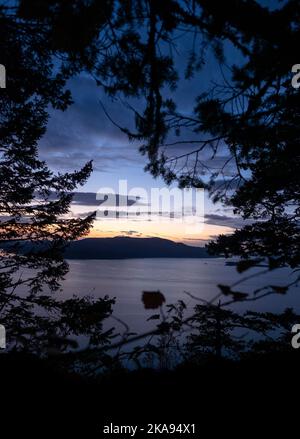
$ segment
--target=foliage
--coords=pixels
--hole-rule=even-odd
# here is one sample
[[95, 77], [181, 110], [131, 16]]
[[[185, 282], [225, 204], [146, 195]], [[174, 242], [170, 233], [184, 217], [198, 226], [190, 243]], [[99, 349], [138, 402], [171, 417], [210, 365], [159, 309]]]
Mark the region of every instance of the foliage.
[[[230, 206], [234, 213], [255, 222], [230, 236], [222, 237], [209, 247], [212, 252], [249, 258], [276, 256], [278, 266], [299, 266], [299, 155], [297, 147], [299, 140], [299, 91], [291, 86], [291, 68], [295, 61], [295, 46], [300, 34], [298, 1], [289, 0], [272, 9], [263, 6], [257, 1], [229, 1], [221, 3], [216, 0], [179, 1], [169, 0], [163, 2], [137, 0], [122, 2], [122, 10], [116, 2], [112, 24], [116, 46], [101, 61], [95, 73], [99, 83], [109, 94], [140, 98], [139, 109], [133, 109], [137, 130], [120, 127], [133, 140], [141, 141], [140, 151], [148, 157], [146, 169], [156, 176], [161, 175], [168, 184], [176, 180], [180, 186], [208, 187], [214, 201], [219, 200]], [[196, 74], [201, 80], [201, 70], [212, 52], [215, 58], [215, 66], [220, 72], [218, 80], [210, 83], [206, 75], [202, 76], [205, 82], [200, 94], [196, 86], [188, 108], [182, 112], [173, 89], [182, 85], [182, 65], [186, 62], [186, 78], [189, 82]], [[186, 59], [181, 55], [178, 63], [175, 50], [181, 48], [180, 37], [182, 37]]]
[[[294, 268], [299, 267], [299, 159], [299, 90], [291, 88], [291, 67], [295, 62], [295, 46], [299, 38], [299, 9], [297, 0], [287, 0], [273, 10], [262, 6], [256, 1], [230, 0], [223, 2], [216, 0], [144, 0], [106, 1], [21, 0], [12, 5], [0, 5], [1, 60], [8, 72], [7, 89], [1, 90], [0, 165], [0, 240], [3, 248], [0, 258], [0, 302], [1, 320], [19, 343], [23, 334], [30, 333], [21, 341], [31, 349], [33, 335], [41, 341], [56, 323], [60, 338], [81, 332], [89, 336], [92, 344], [101, 340], [102, 320], [109, 315], [112, 302], [107, 299], [96, 301], [74, 299], [64, 302], [57, 301], [45, 290], [56, 291], [68, 267], [62, 256], [64, 245], [88, 232], [94, 216], [83, 219], [69, 219], [68, 213], [73, 191], [85, 182], [91, 171], [91, 162], [76, 172], [55, 175], [38, 156], [38, 143], [45, 132], [50, 108], [63, 111], [73, 102], [66, 86], [68, 79], [84, 70], [94, 77], [96, 82], [108, 95], [139, 99], [141, 109], [136, 109], [127, 103], [135, 118], [135, 131], [120, 126], [128, 137], [141, 143], [140, 150], [147, 158], [146, 170], [170, 183], [176, 180], [180, 186], [208, 187], [213, 201], [222, 201], [244, 218], [254, 222], [229, 236], [222, 236], [208, 247], [213, 253], [241, 256], [244, 260], [239, 266], [242, 272], [251, 267], [245, 260], [251, 258], [255, 261], [266, 258], [270, 269], [287, 265]], [[185, 78], [189, 81], [200, 73], [207, 59], [213, 52], [216, 67], [220, 68], [219, 83], [207, 84], [201, 92], [196, 88], [190, 107], [181, 111], [173, 90], [181, 85], [183, 60], [176, 61], [176, 42], [183, 34], [189, 42], [186, 59]], [[203, 308], [197, 307], [195, 317], [199, 334], [191, 337], [190, 342], [204, 346], [218, 312], [217, 308], [205, 309], [210, 319], [202, 326]], [[233, 349], [238, 346], [226, 337], [239, 320], [237, 315], [225, 312], [222, 317], [229, 325], [220, 330], [225, 345]], [[157, 331], [165, 336], [176, 323], [176, 314], [171, 324], [165, 317]], [[240, 301], [243, 293], [224, 286], [222, 291]], [[91, 322], [83, 318], [87, 310], [100, 316]], [[286, 292], [286, 287], [270, 286], [272, 291], [282, 294]], [[35, 251], [24, 243], [39, 243]], [[58, 313], [54, 319], [44, 317], [45, 310], [47, 315]], [[37, 334], [43, 328], [45, 335]]]
[[[12, 346], [38, 352], [43, 351], [50, 340], [61, 338], [62, 351], [67, 344], [66, 337], [82, 333], [89, 337], [90, 343], [102, 342], [102, 321], [110, 314], [113, 301], [106, 298], [95, 301], [89, 298], [60, 301], [51, 294], [59, 289], [60, 283], [69, 267], [63, 257], [63, 249], [70, 241], [87, 234], [93, 220], [93, 214], [83, 219], [69, 217], [69, 210], [73, 192], [79, 185], [83, 185], [92, 171], [92, 162], [87, 163], [79, 170], [63, 174], [54, 174], [38, 156], [38, 144], [46, 129], [50, 108], [63, 111], [72, 103], [71, 94], [66, 88], [66, 82], [73, 75], [90, 66], [95, 60], [95, 30], [91, 26], [91, 18], [97, 19], [98, 26], [105, 15], [105, 6], [90, 9], [81, 1], [72, 7], [71, 3], [50, 1], [20, 1], [15, 5], [0, 5], [1, 61], [7, 69], [7, 89], [1, 89], [0, 98], [1, 111], [0, 118], [0, 210], [1, 214], [0, 229], [1, 252], [0, 257], [0, 322], [5, 325]], [[77, 25], [82, 26], [88, 23], [86, 33], [78, 32]], [[89, 319], [84, 318], [89, 313]]]

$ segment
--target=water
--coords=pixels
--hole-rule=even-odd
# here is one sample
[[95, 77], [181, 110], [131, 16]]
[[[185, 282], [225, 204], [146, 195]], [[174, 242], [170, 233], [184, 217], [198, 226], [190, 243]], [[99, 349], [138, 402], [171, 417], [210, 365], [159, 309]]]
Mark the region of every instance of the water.
[[[234, 266], [227, 266], [224, 259], [129, 259], [125, 260], [69, 260], [70, 270], [62, 286], [64, 291], [60, 293], [65, 298], [70, 297], [75, 294], [80, 296], [89, 295], [96, 297], [102, 297], [106, 295], [117, 298], [114, 308], [114, 315], [129, 325], [130, 330], [138, 332], [152, 329], [156, 322], [146, 321], [155, 311], [145, 310], [141, 298], [143, 290], [149, 291], [160, 290], [164, 295], [167, 303], [174, 303], [180, 299], [184, 300], [188, 306], [188, 314], [197, 302], [185, 293], [186, 291], [198, 297], [209, 301], [219, 293], [218, 284], [228, 285], [254, 273], [261, 272], [264, 268], [254, 268], [241, 275], [237, 273]], [[295, 311], [300, 312], [300, 289], [294, 286], [287, 295], [273, 295], [255, 302], [234, 304], [234, 308], [242, 311], [247, 309], [277, 312], [283, 311], [287, 307], [293, 307]], [[250, 292], [264, 285], [283, 285], [291, 281], [292, 275], [290, 269], [280, 269], [263, 276], [257, 276], [235, 287], [234, 291]], [[110, 324], [118, 326], [112, 318]]]

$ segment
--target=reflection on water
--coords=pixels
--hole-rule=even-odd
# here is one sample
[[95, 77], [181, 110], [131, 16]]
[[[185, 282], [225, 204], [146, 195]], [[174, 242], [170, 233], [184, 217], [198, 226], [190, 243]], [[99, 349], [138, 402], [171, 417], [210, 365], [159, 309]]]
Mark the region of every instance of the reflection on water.
[[[187, 303], [190, 311], [196, 302], [185, 294], [185, 290], [196, 296], [206, 300], [212, 299], [219, 291], [217, 284], [230, 284], [241, 278], [265, 269], [257, 268], [248, 271], [243, 275], [238, 275], [234, 266], [226, 266], [224, 259], [129, 259], [125, 260], [69, 260], [70, 270], [63, 284], [63, 297], [69, 297], [75, 294], [80, 296], [88, 294], [98, 297], [106, 295], [117, 298], [114, 310], [114, 314], [128, 324], [133, 331], [143, 331], [152, 328], [154, 323], [145, 321], [154, 311], [144, 309], [141, 299], [143, 291], [159, 290], [166, 296], [166, 303], [173, 303], [180, 299]], [[236, 304], [235, 308], [240, 310], [251, 309], [278, 312], [287, 307], [292, 307], [300, 313], [300, 302], [299, 289], [294, 286], [286, 296], [281, 295], [271, 296], [262, 300], [245, 304]], [[237, 291], [250, 292], [263, 285], [281, 285], [291, 280], [290, 269], [280, 269], [263, 276], [255, 277], [235, 288]]]

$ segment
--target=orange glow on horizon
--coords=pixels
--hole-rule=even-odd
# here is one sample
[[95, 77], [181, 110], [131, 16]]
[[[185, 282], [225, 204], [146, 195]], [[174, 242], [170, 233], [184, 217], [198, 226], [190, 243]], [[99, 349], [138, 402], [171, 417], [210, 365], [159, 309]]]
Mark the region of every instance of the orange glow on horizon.
[[113, 220], [109, 221], [95, 221], [94, 225], [90, 232], [86, 237], [98, 238], [122, 236], [139, 237], [143, 238], [150, 237], [158, 237], [171, 240], [177, 242], [183, 242], [190, 245], [202, 245], [211, 240], [216, 236], [222, 234], [229, 234], [233, 232], [233, 229], [229, 227], [213, 225], [205, 223], [201, 225], [201, 231], [196, 234], [185, 233], [185, 226], [182, 224], [174, 223], [171, 221], [162, 222], [150, 221], [138, 221]]

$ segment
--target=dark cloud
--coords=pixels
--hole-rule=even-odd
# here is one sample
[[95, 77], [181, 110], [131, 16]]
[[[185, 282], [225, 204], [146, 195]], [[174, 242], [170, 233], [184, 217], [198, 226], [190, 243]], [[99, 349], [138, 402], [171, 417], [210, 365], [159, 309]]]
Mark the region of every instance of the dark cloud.
[[[83, 218], [92, 214], [96, 212], [95, 220], [103, 221], [103, 219], [112, 220], [127, 218], [131, 220], [140, 221], [155, 221], [171, 219], [181, 219], [183, 215], [179, 212], [147, 211], [132, 210], [132, 211], [123, 210], [117, 207], [112, 209], [106, 209], [105, 205], [105, 210], [99, 209], [100, 205], [98, 206], [94, 206], [95, 210], [84, 211], [79, 213], [72, 213], [73, 216]], [[127, 205], [130, 207], [130, 204]], [[136, 203], [132, 203], [132, 205]]]
[[139, 197], [130, 197], [118, 194], [116, 194], [115, 198], [116, 204], [112, 204], [112, 200], [110, 200], [107, 194], [103, 193], [99, 193], [97, 194], [93, 192], [75, 192], [73, 199], [73, 205], [96, 206], [102, 205], [105, 201], [105, 206], [115, 206], [124, 205], [131, 206], [139, 201]]
[[222, 226], [233, 228], [240, 228], [246, 225], [251, 223], [251, 221], [245, 220], [242, 218], [237, 216], [233, 217], [225, 215], [211, 214], [205, 214], [205, 223], [213, 225]]
[[[73, 192], [73, 198], [72, 205], [87, 206], [94, 206], [96, 207], [100, 205], [104, 202], [106, 203], [106, 206], [120, 206], [118, 205], [125, 206], [123, 205], [131, 206], [139, 201], [141, 199], [138, 197], [126, 196], [118, 194], [115, 195], [116, 204], [112, 204], [112, 200], [109, 200], [108, 195], [104, 193], [86, 192]], [[57, 199], [56, 194], [52, 193], [49, 197], [50, 202]]]
[[82, 75], [69, 82], [69, 87], [72, 92], [74, 103], [65, 112], [51, 111], [46, 133], [39, 143], [41, 157], [45, 159], [50, 167], [57, 169], [75, 169], [93, 158], [95, 171], [103, 171], [112, 168], [138, 162], [142, 163], [143, 159], [137, 151], [137, 145], [129, 144], [127, 136], [118, 129], [107, 116], [100, 104], [100, 99], [111, 118], [119, 124], [132, 128], [131, 124], [133, 120], [131, 113], [120, 101], [113, 100], [103, 95], [101, 89], [97, 87], [94, 80], [86, 75]]
[[[239, 178], [225, 178], [221, 179], [216, 179], [214, 183], [214, 190], [226, 190], [227, 194], [228, 193], [231, 191], [235, 191], [241, 184], [241, 182]], [[236, 168], [232, 168], [231, 176], [234, 175], [234, 171], [236, 171]]]
[[[74, 102], [65, 112], [51, 111], [46, 133], [40, 143], [40, 151], [42, 158], [46, 158], [48, 165], [56, 169], [72, 169], [82, 165], [90, 159], [94, 160], [95, 170], [102, 171], [112, 168], [134, 164], [144, 165], [145, 159], [138, 151], [138, 143], [129, 143], [127, 137], [116, 125], [134, 130], [134, 117], [133, 113], [126, 104], [117, 99], [112, 99], [104, 95], [103, 91], [96, 84], [93, 78], [86, 74], [82, 74], [76, 78], [70, 80], [68, 86], [71, 90]], [[199, 89], [199, 94], [205, 82], [198, 77], [190, 81], [180, 80], [176, 93], [176, 101], [178, 105], [184, 112], [191, 112], [194, 106], [195, 90]], [[181, 154], [195, 148], [195, 145], [178, 144], [167, 147], [167, 154], [171, 156]], [[181, 139], [195, 141], [203, 136], [194, 134], [190, 131], [183, 131], [179, 139], [172, 132], [167, 142], [177, 142]], [[142, 99], [130, 99], [130, 105], [138, 111], [140, 111], [144, 103]], [[181, 45], [181, 56], [186, 57], [187, 53], [182, 40]], [[209, 67], [204, 74], [209, 82], [212, 73]], [[223, 155], [214, 159], [216, 165], [223, 163]], [[208, 150], [204, 161], [210, 161], [211, 150]], [[219, 155], [225, 153], [221, 145]]]
[[[52, 110], [46, 132], [40, 143], [40, 153], [42, 158], [46, 160], [49, 166], [54, 169], [68, 170], [77, 169], [89, 160], [93, 160], [95, 171], [105, 172], [134, 165], [140, 167], [145, 164], [145, 158], [138, 151], [139, 143], [129, 143], [127, 136], [114, 124], [134, 130], [134, 119], [132, 111], [123, 103], [119, 100], [110, 98], [104, 95], [103, 91], [97, 86], [93, 78], [85, 74], [71, 80], [68, 85], [72, 93], [74, 103], [64, 112]], [[206, 83], [198, 77], [190, 81], [180, 80], [176, 93], [176, 101], [179, 107], [185, 112], [191, 112], [194, 106], [195, 90], [199, 89], [199, 94]], [[166, 148], [166, 155], [171, 156], [177, 156], [195, 149], [195, 144], [189, 145], [177, 142], [181, 139], [195, 141], [204, 137], [200, 134], [195, 134], [188, 130], [182, 131], [180, 137], [176, 137], [174, 133], [170, 133], [168, 142], [177, 144]], [[224, 145], [220, 144], [218, 155], [211, 160], [212, 151], [208, 148], [203, 154], [202, 160], [205, 166], [221, 167], [228, 158], [228, 151]], [[142, 99], [131, 99], [130, 104], [139, 111], [143, 103]], [[180, 45], [181, 55], [186, 58], [186, 51], [185, 44], [183, 40]], [[208, 82], [211, 78], [212, 71], [209, 69], [203, 73]], [[191, 155], [190, 162], [195, 158]]]

